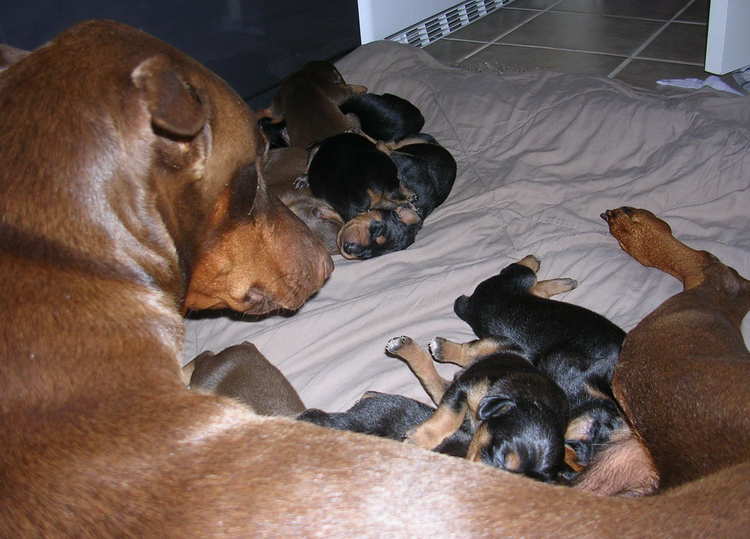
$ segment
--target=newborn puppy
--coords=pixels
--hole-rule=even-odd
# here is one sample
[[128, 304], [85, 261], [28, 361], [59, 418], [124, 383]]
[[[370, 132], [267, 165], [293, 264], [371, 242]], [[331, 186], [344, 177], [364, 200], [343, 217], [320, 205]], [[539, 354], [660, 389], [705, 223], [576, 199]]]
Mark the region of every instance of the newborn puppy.
[[297, 393], [282, 373], [261, 354], [253, 344], [245, 342], [228, 348], [217, 354], [205, 352], [194, 358], [190, 364], [183, 368], [183, 373], [187, 374], [191, 372], [189, 388], [196, 391], [206, 392], [235, 399], [248, 406], [259, 415], [294, 416], [306, 409]]
[[344, 222], [340, 215], [325, 201], [313, 195], [307, 182], [306, 172], [308, 161], [308, 152], [301, 148], [289, 147], [270, 149], [265, 156], [264, 175], [269, 193], [278, 197], [324, 244], [329, 254], [339, 254], [339, 248], [337, 244], [338, 234]]
[[407, 100], [392, 94], [387, 93], [380, 95], [369, 93], [364, 93], [350, 98], [341, 105], [340, 110], [346, 114], [354, 114], [359, 120], [361, 130], [366, 134], [376, 140], [383, 141], [398, 141], [408, 136], [419, 133], [424, 125], [425, 120], [419, 109]]
[[411, 137], [394, 146], [389, 155], [397, 168], [399, 179], [404, 186], [415, 194], [412, 204], [423, 221], [436, 208], [446, 200], [451, 191], [456, 177], [457, 169], [456, 161], [448, 150], [436, 143], [427, 143], [423, 138]]
[[611, 380], [625, 334], [621, 329], [601, 315], [579, 306], [549, 299], [553, 295], [573, 289], [577, 284], [573, 279], [555, 279], [537, 282], [536, 274], [540, 264], [539, 260], [530, 255], [479, 284], [471, 296], [461, 296], [455, 300], [454, 312], [469, 325], [480, 340], [462, 344], [436, 339], [431, 350], [437, 360], [468, 362], [485, 347], [519, 349], [530, 362], [547, 375], [566, 393], [571, 411], [571, 419], [565, 434], [566, 443], [574, 450], [580, 466], [587, 466], [596, 450], [608, 441], [615, 431], [628, 429], [611, 392]]
[[366, 91], [364, 86], [347, 84], [334, 65], [325, 61], [314, 61], [306, 64], [281, 82], [279, 92], [275, 95], [268, 115], [272, 117], [274, 122], [284, 121], [284, 126], [262, 125], [263, 130], [270, 133], [278, 132], [289, 145], [306, 149], [330, 136], [347, 131], [357, 126], [358, 122], [353, 123], [350, 117], [340, 111], [339, 106], [350, 97]]
[[408, 432], [406, 441], [427, 449], [439, 447], [460, 428], [465, 429], [471, 440], [465, 455], [468, 460], [477, 461], [546, 482], [557, 482], [568, 476], [569, 469], [566, 464], [563, 436], [568, 418], [568, 408], [566, 396], [556, 384], [531, 364], [519, 350], [487, 347], [477, 352], [476, 357], [466, 363], [450, 357], [442, 361], [455, 362], [465, 368], [450, 382], [439, 376], [431, 358], [409, 337], [403, 336], [389, 340], [386, 351], [405, 360], [438, 407], [434, 414]]
[[308, 171], [308, 182], [313, 195], [326, 201], [347, 221], [372, 209], [392, 209], [408, 203], [412, 193], [403, 190], [398, 179], [396, 166], [390, 158], [366, 138], [354, 133], [343, 133], [328, 138], [320, 144], [310, 163]]
[[[434, 408], [416, 400], [401, 396], [371, 391], [367, 391], [361, 399], [345, 412], [339, 413], [329, 413], [313, 408], [304, 411], [297, 419], [313, 423], [325, 427], [373, 435], [399, 441], [403, 441], [409, 431], [429, 418], [434, 413]], [[458, 430], [436, 447], [435, 451], [453, 456], [464, 457], [471, 439], [470, 426], [467, 420]]]
[[345, 223], [339, 232], [337, 239], [338, 248], [344, 257], [350, 259], [368, 259], [388, 253], [405, 249], [415, 241], [416, 236], [422, 225], [422, 221], [416, 211], [410, 207], [401, 206], [391, 210], [372, 210], [357, 216]]

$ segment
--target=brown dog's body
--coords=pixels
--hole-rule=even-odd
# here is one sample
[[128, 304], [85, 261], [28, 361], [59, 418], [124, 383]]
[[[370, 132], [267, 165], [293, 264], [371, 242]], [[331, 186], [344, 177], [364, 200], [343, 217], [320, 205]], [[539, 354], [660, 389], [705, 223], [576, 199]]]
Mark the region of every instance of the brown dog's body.
[[[189, 392], [182, 384], [178, 362], [182, 335], [181, 309], [211, 305], [261, 312], [276, 305], [293, 308], [322, 283], [331, 263], [299, 222], [252, 181], [242, 183], [254, 153], [253, 122], [239, 99], [205, 70], [167, 46], [139, 32], [111, 23], [89, 23], [74, 29], [0, 74], [0, 202], [1, 206], [0, 308], [7, 318], [0, 336], [0, 424], [3, 434], [0, 470], [0, 537], [53, 536], [451, 536], [546, 535], [745, 534], [749, 524], [750, 464], [746, 461], [660, 495], [639, 499], [599, 498], [389, 441], [325, 429], [291, 420], [261, 418], [233, 401]], [[718, 330], [727, 338], [739, 339], [735, 327]], [[662, 405], [661, 395], [650, 396], [652, 405]]]
[[[659, 268], [681, 280], [686, 291], [666, 301], [646, 318], [627, 336], [623, 346], [621, 365], [616, 374], [614, 383], [615, 393], [640, 436], [649, 447], [660, 474], [663, 487], [670, 487], [694, 480], [724, 468], [750, 460], [750, 357], [740, 331], [740, 325], [750, 306], [750, 283], [705, 251], [695, 251], [674, 239], [668, 226], [648, 212], [624, 208], [603, 215], [623, 247], [644, 265]], [[659, 395], [661, 405], [654, 406], [654, 395]]]

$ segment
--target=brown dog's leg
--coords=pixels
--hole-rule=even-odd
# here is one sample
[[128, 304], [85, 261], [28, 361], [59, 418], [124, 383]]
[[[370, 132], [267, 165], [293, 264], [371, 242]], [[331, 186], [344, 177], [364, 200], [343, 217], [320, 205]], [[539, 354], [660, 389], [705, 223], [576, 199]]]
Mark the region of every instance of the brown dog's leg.
[[401, 336], [389, 340], [386, 345], [387, 352], [404, 360], [409, 366], [435, 404], [439, 404], [447, 387], [449, 386], [449, 382], [441, 377], [438, 373], [430, 356], [408, 336]]
[[663, 487], [671, 487], [750, 459], [750, 416], [746, 413], [750, 399], [750, 358], [740, 330], [741, 322], [750, 307], [750, 282], [706, 252], [691, 249], [673, 237], [669, 226], [646, 210], [621, 208], [601, 214], [621, 246], [642, 264], [658, 268], [682, 280], [685, 290], [669, 299], [646, 317], [626, 336], [613, 380], [613, 391], [634, 431], [650, 451], [661, 477]]
[[612, 210], [608, 210], [600, 216], [608, 223], [611, 234], [618, 240], [620, 247], [643, 265], [656, 268], [672, 275], [681, 281], [686, 289], [692, 288], [704, 281], [704, 268], [717, 259], [707, 252], [695, 250], [674, 238], [669, 225], [647, 210], [628, 207], [623, 207]]
[[492, 338], [487, 338], [479, 339], [465, 343], [458, 343], [439, 337], [437, 337], [429, 343], [429, 349], [435, 361], [443, 363], [452, 363], [465, 368], [478, 358], [495, 353], [503, 349], [502, 343], [496, 339]]

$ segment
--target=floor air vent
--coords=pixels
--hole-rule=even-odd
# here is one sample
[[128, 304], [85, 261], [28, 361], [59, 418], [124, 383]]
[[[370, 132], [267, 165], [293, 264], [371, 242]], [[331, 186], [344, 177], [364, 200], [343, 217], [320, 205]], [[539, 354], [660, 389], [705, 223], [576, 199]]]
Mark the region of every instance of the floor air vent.
[[424, 47], [445, 36], [492, 12], [498, 8], [510, 3], [511, 0], [469, 0], [449, 9], [439, 13], [386, 38], [393, 41], [420, 47]]

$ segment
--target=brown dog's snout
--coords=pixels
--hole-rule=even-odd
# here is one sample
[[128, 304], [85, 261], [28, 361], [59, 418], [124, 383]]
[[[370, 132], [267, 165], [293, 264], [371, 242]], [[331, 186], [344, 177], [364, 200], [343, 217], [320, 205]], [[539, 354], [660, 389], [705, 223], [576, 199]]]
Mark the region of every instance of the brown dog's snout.
[[[263, 314], [279, 309], [296, 310], [313, 294], [321, 288], [333, 270], [333, 262], [324, 245], [294, 214], [275, 198], [268, 196], [264, 188], [259, 188], [251, 212], [239, 221], [223, 228], [219, 236], [211, 240], [206, 251], [200, 254], [192, 272], [184, 308], [190, 310], [229, 308], [236, 311], [252, 314]], [[227, 216], [226, 206], [232, 195], [228, 189], [215, 213], [221, 216]]]

